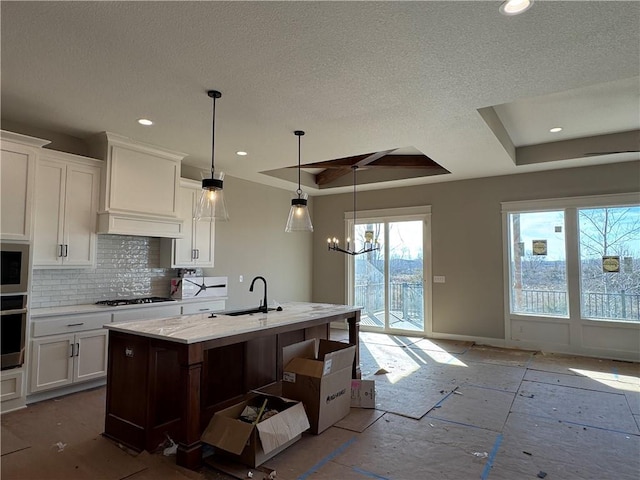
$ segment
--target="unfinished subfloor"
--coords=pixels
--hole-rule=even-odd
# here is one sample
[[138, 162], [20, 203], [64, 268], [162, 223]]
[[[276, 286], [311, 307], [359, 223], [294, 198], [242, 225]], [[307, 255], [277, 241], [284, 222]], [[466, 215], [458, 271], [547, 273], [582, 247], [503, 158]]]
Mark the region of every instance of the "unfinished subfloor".
[[[363, 379], [376, 379], [377, 401], [376, 410], [353, 409], [348, 417], [318, 436], [304, 434], [301, 440], [265, 464], [282, 480], [305, 479], [357, 480], [376, 479], [403, 480], [425, 479], [596, 479], [637, 480], [640, 476], [640, 364], [525, 351], [488, 348], [461, 342], [361, 333], [361, 360]], [[202, 479], [207, 480], [232, 478], [206, 467], [195, 473], [175, 466], [175, 456], [130, 452], [101, 436], [104, 422], [105, 388], [101, 388], [42, 402], [2, 416], [1, 473], [2, 480], [91, 479]], [[345, 331], [333, 330], [333, 339], [346, 339]]]

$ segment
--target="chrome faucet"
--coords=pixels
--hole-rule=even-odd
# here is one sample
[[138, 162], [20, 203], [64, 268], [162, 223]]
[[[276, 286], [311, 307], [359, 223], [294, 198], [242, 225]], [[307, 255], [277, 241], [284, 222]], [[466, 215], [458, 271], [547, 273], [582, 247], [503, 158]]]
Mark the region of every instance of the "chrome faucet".
[[257, 276], [252, 280], [249, 291], [253, 292], [254, 288], [254, 284], [256, 280], [261, 279], [264, 283], [264, 298], [259, 307], [262, 312], [266, 313], [268, 312], [267, 293], [267, 283], [264, 277], [260, 276]]

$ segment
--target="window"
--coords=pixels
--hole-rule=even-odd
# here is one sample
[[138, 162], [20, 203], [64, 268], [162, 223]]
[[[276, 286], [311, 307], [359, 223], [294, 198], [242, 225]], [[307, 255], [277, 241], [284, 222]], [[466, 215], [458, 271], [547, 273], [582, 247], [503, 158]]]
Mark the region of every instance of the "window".
[[640, 241], [640, 206], [627, 206], [622, 207], [588, 208], [578, 209], [578, 218], [580, 257], [581, 303], [582, 317], [592, 319], [640, 322]]
[[508, 281], [506, 295], [509, 316], [546, 317], [607, 322], [640, 323], [640, 199], [637, 194], [629, 194], [519, 202], [502, 203], [506, 234], [505, 243], [505, 277]]
[[524, 314], [568, 316], [567, 282], [566, 265], [564, 211], [550, 211], [546, 212], [509, 213], [510, 236], [512, 240], [510, 252], [511, 291], [511, 312]]

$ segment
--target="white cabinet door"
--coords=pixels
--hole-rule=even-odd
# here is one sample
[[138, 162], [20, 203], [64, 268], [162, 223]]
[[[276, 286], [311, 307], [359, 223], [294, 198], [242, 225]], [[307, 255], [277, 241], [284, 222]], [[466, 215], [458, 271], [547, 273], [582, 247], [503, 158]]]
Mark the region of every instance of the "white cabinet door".
[[38, 392], [61, 387], [73, 383], [105, 377], [107, 372], [108, 331], [102, 329], [71, 334], [57, 335], [34, 338], [31, 343], [31, 360], [30, 393]]
[[173, 267], [182, 266], [193, 266], [195, 258], [195, 254], [193, 244], [193, 233], [195, 222], [193, 218], [194, 214], [194, 190], [190, 188], [180, 187], [179, 191], [180, 211], [180, 216], [183, 221], [184, 234], [184, 238], [173, 240], [173, 257], [172, 261]]
[[36, 392], [64, 386], [73, 382], [73, 372], [75, 336], [71, 334], [37, 338], [32, 340], [31, 345], [30, 388], [30, 392]]
[[173, 240], [171, 268], [214, 267], [214, 222], [199, 222], [193, 221], [200, 195], [200, 183], [182, 178], [179, 192], [180, 208], [180, 216], [183, 221], [184, 231], [184, 238]]
[[70, 164], [67, 168], [66, 177], [64, 228], [64, 242], [66, 246], [63, 259], [63, 264], [76, 267], [80, 266], [95, 267], [96, 229], [96, 221], [100, 174], [100, 169], [92, 166]]
[[62, 264], [64, 249], [63, 243], [64, 187], [66, 172], [66, 167], [64, 163], [40, 159], [37, 167], [35, 197], [35, 222], [33, 248], [33, 266], [58, 266]]
[[196, 253], [196, 257], [195, 262], [196, 266], [205, 267], [214, 267], [214, 230], [215, 222], [203, 222], [195, 222], [194, 235], [194, 249]]
[[23, 396], [24, 394], [24, 386], [23, 382], [24, 374], [23, 370], [19, 369], [11, 369], [13, 370], [2, 371], [0, 374], [0, 402], [14, 400]]
[[[32, 198], [36, 156], [39, 149], [16, 143], [7, 140], [7, 135], [15, 135], [8, 132], [2, 132], [2, 147], [0, 153], [0, 193], [1, 197], [0, 206], [0, 234], [3, 240], [31, 240], [32, 210]], [[39, 145], [49, 143], [43, 140]]]
[[108, 330], [99, 330], [80, 333], [75, 334], [75, 354], [74, 373], [73, 377], [74, 381], [82, 381], [105, 377], [107, 372], [108, 334]]
[[34, 245], [34, 266], [39, 267], [53, 266], [58, 267], [95, 267], [96, 223], [97, 205], [99, 190], [100, 169], [92, 159], [87, 159], [89, 164], [78, 163], [77, 159], [83, 157], [69, 156], [74, 161], [65, 161], [65, 154], [55, 153], [48, 153], [38, 160], [36, 179]]

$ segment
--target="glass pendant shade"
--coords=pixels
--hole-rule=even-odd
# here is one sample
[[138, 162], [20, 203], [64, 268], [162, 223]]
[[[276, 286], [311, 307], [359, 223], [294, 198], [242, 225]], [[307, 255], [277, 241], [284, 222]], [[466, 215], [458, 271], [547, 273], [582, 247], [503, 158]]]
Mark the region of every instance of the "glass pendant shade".
[[306, 231], [313, 232], [313, 228], [307, 203], [308, 201], [308, 194], [295, 192], [295, 196], [291, 201], [291, 206], [285, 229], [285, 232]]
[[202, 188], [197, 206], [195, 217], [196, 221], [227, 221], [229, 218], [224, 197], [223, 184], [224, 172], [215, 172], [211, 178], [206, 178], [202, 180]]
[[300, 179], [301, 171], [301, 138], [306, 132], [297, 129], [294, 133], [298, 138], [298, 186], [291, 201], [291, 206], [285, 228], [286, 233], [296, 232], [300, 231], [313, 232], [313, 227], [310, 216], [308, 206], [308, 193], [302, 192]]

